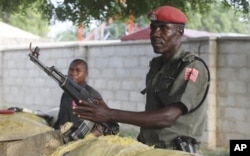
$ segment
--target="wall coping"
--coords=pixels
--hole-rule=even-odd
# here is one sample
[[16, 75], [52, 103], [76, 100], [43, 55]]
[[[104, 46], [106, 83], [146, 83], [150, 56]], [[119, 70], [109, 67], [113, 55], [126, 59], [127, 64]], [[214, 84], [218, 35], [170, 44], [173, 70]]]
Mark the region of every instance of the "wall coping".
[[[128, 41], [114, 40], [110, 40], [104, 41], [97, 40], [99, 41], [78, 41], [60, 42], [32, 42], [32, 48], [35, 48], [33, 47], [38, 46], [44, 49], [55, 48], [55, 49], [60, 48], [66, 48], [79, 46], [90, 47], [96, 46], [94, 47], [101, 46], [109, 46], [124, 45], [128, 45], [135, 44], [133, 45], [144, 44], [148, 44], [151, 42], [148, 40]], [[22, 45], [13, 46], [7, 45], [0, 45], [0, 52], [3, 51], [8, 51], [21, 50], [25, 49], [29, 50], [29, 47], [30, 43], [25, 44], [27, 45], [22, 44]]]
[[[129, 41], [113, 40], [107, 40], [105, 41], [98, 40], [94, 41], [78, 41], [58, 42], [36, 42], [32, 43], [32, 47], [34, 48], [36, 46], [42, 47], [44, 49], [48, 49], [53, 47], [54, 49], [66, 47], [64, 48], [74, 47], [78, 46], [91, 47], [96, 46], [94, 47], [101, 46], [109, 46], [126, 45], [130, 45], [146, 44], [150, 44], [150, 40], [133, 40]], [[182, 40], [184, 43], [189, 42], [206, 41], [206, 43], [209, 39], [211, 41], [220, 40], [239, 40], [250, 41], [250, 36], [212, 36], [211, 37], [207, 37], [187, 38], [183, 38]], [[29, 45], [30, 43], [25, 44], [27, 45], [22, 44], [22, 45], [13, 46], [7, 45], [0, 45], [0, 52], [3, 51], [8, 51], [21, 50], [25, 49], [29, 50]]]

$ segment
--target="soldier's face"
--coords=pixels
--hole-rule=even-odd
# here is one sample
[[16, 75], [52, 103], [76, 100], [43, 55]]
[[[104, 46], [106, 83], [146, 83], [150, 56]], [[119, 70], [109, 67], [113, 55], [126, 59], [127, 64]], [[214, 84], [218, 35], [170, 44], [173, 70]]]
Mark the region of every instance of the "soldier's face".
[[68, 73], [68, 74], [71, 79], [78, 84], [81, 84], [86, 81], [87, 75], [88, 77], [88, 72], [87, 72], [84, 64], [80, 62], [74, 62], [72, 63], [71, 64], [69, 68]]
[[176, 26], [176, 24], [172, 24], [163, 22], [156, 21], [158, 22], [152, 22], [150, 25], [151, 30], [150, 35], [151, 44], [153, 48], [155, 53], [163, 54], [170, 53], [174, 50], [182, 35], [178, 30]]

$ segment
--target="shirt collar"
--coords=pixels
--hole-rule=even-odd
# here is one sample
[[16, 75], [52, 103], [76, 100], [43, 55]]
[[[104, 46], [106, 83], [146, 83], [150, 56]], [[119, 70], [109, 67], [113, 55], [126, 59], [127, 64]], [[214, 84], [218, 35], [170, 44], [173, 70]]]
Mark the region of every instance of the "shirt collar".
[[163, 58], [163, 59], [164, 64], [168, 64], [166, 63], [171, 64], [177, 61], [184, 55], [185, 51], [183, 46], [181, 45], [176, 51], [173, 56], [169, 59], [167, 60]]

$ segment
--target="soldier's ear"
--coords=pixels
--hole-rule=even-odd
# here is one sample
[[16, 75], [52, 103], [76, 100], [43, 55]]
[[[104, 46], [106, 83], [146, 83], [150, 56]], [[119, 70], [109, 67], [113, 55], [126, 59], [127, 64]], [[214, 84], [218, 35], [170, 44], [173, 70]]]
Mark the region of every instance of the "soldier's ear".
[[184, 33], [183, 29], [178, 28], [177, 31], [176, 35], [178, 38], [182, 38], [182, 37]]
[[184, 35], [184, 29], [182, 29], [182, 35]]
[[181, 36], [184, 35], [184, 29], [180, 28], [178, 28], [178, 32], [179, 32]]

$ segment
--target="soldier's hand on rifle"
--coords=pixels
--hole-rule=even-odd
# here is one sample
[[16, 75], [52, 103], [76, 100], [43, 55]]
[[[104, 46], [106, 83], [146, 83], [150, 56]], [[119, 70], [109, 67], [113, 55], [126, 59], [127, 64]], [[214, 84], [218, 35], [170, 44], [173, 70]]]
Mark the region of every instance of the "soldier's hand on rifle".
[[94, 102], [94, 104], [83, 100], [79, 100], [78, 105], [77, 105], [72, 108], [73, 110], [73, 114], [77, 115], [78, 117], [86, 120], [90, 120], [96, 122], [105, 122], [110, 120], [111, 110], [103, 100], [99, 100], [95, 99]]

